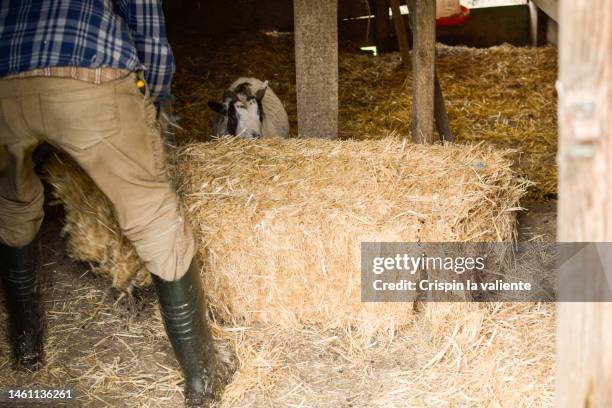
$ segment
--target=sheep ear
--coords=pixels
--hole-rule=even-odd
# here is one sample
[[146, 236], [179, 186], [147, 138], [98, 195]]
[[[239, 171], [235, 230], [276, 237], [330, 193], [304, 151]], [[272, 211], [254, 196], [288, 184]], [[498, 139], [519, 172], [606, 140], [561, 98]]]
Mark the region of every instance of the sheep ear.
[[246, 82], [239, 84], [234, 90], [235, 93], [237, 98], [237, 94], [241, 94], [245, 96], [247, 98], [252, 97], [252, 95], [250, 85], [248, 82]]
[[226, 90], [224, 93], [222, 98], [224, 102], [230, 102], [238, 100], [238, 96], [237, 95], [234, 91], [230, 90]]
[[211, 110], [218, 113], [223, 115], [227, 113], [227, 109], [225, 105], [221, 103], [214, 101], [208, 101], [208, 105]]
[[268, 81], [265, 81], [260, 89], [256, 92], [255, 97], [258, 101], [261, 101], [265, 95], [266, 91], [268, 87]]

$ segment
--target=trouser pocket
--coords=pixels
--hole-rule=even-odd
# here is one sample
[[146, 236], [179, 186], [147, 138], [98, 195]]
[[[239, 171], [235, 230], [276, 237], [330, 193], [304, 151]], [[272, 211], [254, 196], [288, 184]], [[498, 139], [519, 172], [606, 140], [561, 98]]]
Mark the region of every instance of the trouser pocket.
[[108, 138], [118, 134], [121, 128], [120, 119], [115, 95], [112, 89], [104, 88], [101, 93], [93, 84], [91, 90], [78, 92], [78, 95], [40, 95], [42, 116], [43, 114], [45, 137], [63, 146], [78, 150], [88, 149]]

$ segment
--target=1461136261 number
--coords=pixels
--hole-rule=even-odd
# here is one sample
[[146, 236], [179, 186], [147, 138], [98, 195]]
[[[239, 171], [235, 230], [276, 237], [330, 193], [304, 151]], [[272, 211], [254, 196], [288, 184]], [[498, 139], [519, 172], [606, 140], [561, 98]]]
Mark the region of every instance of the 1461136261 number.
[[23, 389], [16, 388], [12, 389], [4, 389], [0, 391], [0, 401], [29, 400], [69, 400], [74, 398], [74, 390], [70, 389], [35, 389], [37, 388]]

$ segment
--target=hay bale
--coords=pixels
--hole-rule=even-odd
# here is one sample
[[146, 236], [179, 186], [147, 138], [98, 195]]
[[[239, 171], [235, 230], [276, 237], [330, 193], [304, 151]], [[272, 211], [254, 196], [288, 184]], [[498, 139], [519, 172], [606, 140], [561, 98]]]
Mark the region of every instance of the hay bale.
[[[211, 309], [218, 319], [235, 324], [266, 323], [290, 327], [299, 324], [317, 324], [327, 328], [352, 327], [365, 334], [392, 330], [410, 323], [411, 313], [405, 305], [395, 303], [365, 304], [360, 303], [360, 241], [512, 241], [515, 235], [515, 211], [528, 183], [512, 171], [511, 151], [500, 151], [482, 144], [469, 146], [412, 145], [392, 138], [375, 141], [339, 141], [280, 139], [247, 140], [225, 138], [216, 141], [189, 145], [179, 150], [174, 177], [197, 236], [200, 259], [205, 267], [203, 277]], [[93, 190], [93, 184], [64, 163], [57, 162], [48, 167], [49, 179], [66, 210], [66, 232], [71, 256], [97, 264], [95, 270], [113, 278], [113, 285], [122, 289], [145, 284], [147, 278], [131, 247], [119, 233], [107, 201]]]
[[85, 174], [71, 158], [63, 155], [56, 155], [44, 167], [45, 179], [53, 188], [52, 194], [58, 199], [53, 204], [63, 204], [65, 218], [61, 236], [66, 237], [66, 249], [69, 256], [75, 260], [89, 263], [93, 272], [111, 281], [114, 288], [124, 292], [131, 292], [134, 287], [147, 286], [151, 284], [151, 277], [140, 261], [134, 248], [122, 233], [116, 220], [111, 203], [97, 187], [89, 176]]

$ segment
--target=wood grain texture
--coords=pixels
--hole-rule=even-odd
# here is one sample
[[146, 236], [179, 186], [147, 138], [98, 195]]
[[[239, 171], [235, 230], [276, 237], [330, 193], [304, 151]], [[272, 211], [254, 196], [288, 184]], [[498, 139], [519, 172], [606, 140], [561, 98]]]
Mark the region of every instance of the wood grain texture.
[[298, 120], [298, 137], [314, 137], [334, 139], [338, 134], [338, 37], [337, 0], [294, 0], [296, 81]]
[[436, 29], [435, 25], [436, 5], [436, 0], [409, 0], [410, 17], [413, 34], [413, 50], [412, 55], [413, 71], [413, 99], [412, 124], [413, 142], [418, 143], [434, 143], [434, 103], [435, 37]]
[[[559, 170], [558, 241], [612, 241], [612, 9], [609, 0], [565, 0], [560, 3], [560, 28], [559, 121], [560, 137], [558, 157]], [[556, 381], [557, 390], [556, 407], [584, 407], [595, 408], [612, 407], [612, 303], [559, 303], [558, 308]], [[589, 294], [597, 292], [601, 285], [610, 283], [591, 279], [599, 266], [584, 261], [581, 270], [565, 277], [563, 268], [559, 283], [561, 293], [572, 290], [581, 294], [586, 299]], [[579, 281], [572, 281], [571, 276], [579, 276]]]

